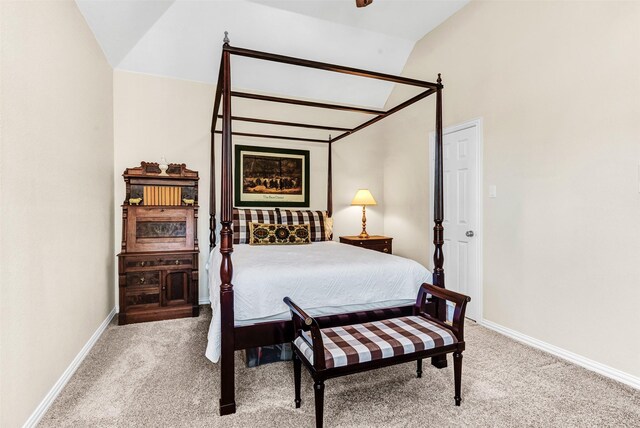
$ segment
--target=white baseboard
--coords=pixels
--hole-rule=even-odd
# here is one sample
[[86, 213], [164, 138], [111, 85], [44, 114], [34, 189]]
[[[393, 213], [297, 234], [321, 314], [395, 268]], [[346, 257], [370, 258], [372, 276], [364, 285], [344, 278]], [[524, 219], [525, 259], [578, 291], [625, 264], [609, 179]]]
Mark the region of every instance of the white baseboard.
[[74, 359], [27, 420], [22, 428], [28, 428], [35, 427], [40, 421], [55, 399], [70, 379], [107, 327], [117, 312], [115, 306]]
[[563, 359], [594, 372], [637, 389], [640, 389], [640, 378], [603, 364], [550, 344], [510, 329], [496, 323], [482, 319], [479, 324], [508, 337]]
[[211, 302], [210, 301], [209, 297], [207, 297], [199, 300], [199, 305], [210, 305]]

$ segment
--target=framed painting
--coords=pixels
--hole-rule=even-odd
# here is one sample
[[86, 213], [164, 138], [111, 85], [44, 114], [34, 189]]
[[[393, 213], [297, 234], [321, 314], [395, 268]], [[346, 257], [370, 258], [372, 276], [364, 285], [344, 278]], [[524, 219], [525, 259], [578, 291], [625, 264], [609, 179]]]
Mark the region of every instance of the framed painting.
[[235, 145], [235, 206], [240, 207], [309, 207], [309, 190], [310, 153], [308, 150], [299, 150]]

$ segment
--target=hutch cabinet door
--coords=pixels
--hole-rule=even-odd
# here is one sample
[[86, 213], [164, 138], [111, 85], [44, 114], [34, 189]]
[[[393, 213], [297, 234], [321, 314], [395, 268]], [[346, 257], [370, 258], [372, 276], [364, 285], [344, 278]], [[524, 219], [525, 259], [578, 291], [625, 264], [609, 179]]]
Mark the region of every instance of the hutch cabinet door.
[[164, 285], [163, 289], [164, 293], [164, 304], [168, 306], [182, 304], [187, 304], [189, 299], [190, 280], [191, 272], [189, 271], [177, 271], [173, 270], [171, 271], [167, 271], [164, 281]]

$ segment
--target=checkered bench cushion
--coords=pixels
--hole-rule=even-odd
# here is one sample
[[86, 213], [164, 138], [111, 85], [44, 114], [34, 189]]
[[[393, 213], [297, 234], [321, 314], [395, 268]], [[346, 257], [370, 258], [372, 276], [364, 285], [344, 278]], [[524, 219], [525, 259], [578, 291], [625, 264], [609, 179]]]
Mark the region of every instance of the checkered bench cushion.
[[[456, 339], [452, 332], [421, 317], [415, 316], [408, 316], [367, 323], [322, 329], [321, 331], [325, 350], [325, 364], [327, 369], [337, 367], [355, 364], [417, 352], [456, 343]], [[297, 337], [293, 343], [302, 353], [311, 364], [313, 364], [313, 351], [311, 338], [305, 331], [304, 336]]]

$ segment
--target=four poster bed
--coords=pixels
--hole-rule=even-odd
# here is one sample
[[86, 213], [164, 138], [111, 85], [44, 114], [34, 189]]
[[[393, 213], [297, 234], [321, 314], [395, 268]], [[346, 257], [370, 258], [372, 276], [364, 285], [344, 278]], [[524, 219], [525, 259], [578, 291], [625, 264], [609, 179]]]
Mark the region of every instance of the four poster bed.
[[[398, 76], [235, 47], [230, 45], [225, 33], [219, 75], [213, 108], [211, 136], [210, 232], [209, 282], [213, 312], [207, 356], [214, 361], [220, 360], [221, 380], [220, 415], [232, 414], [236, 411], [234, 351], [293, 341], [294, 331], [288, 308], [281, 302], [284, 296], [296, 296], [296, 301], [306, 299], [307, 307], [317, 305], [314, 315], [320, 324], [328, 327], [342, 323], [371, 321], [412, 314], [418, 288], [425, 281], [444, 288], [443, 252], [442, 101], [442, 85], [440, 75], [435, 83]], [[332, 144], [393, 114], [432, 94], [436, 95], [434, 239], [434, 269], [432, 274], [412, 260], [333, 242], [330, 229], [318, 241], [306, 246], [258, 246], [239, 245], [232, 261], [232, 253], [242, 231], [238, 227], [238, 211], [233, 205], [233, 136], [240, 136], [327, 144], [328, 153], [327, 211], [323, 215], [330, 220], [332, 213]], [[386, 81], [420, 88], [420, 93], [386, 111], [312, 101], [231, 91], [231, 59], [232, 55]], [[374, 115], [371, 119], [352, 128], [246, 117], [232, 116], [232, 101], [234, 97], [317, 108], [354, 112]], [[343, 132], [334, 138], [323, 139], [232, 131], [232, 121], [290, 127]], [[215, 134], [222, 134], [220, 238], [219, 251], [216, 250]], [[429, 313], [443, 321], [447, 315], [444, 300], [437, 305], [429, 301], [425, 307]], [[277, 210], [255, 212], [261, 219], [277, 214], [279, 220], [288, 214]], [[447, 367], [446, 357], [432, 357], [432, 364], [438, 368]], [[256, 260], [280, 260], [280, 265], [256, 266]], [[221, 130], [216, 129], [221, 118]], [[222, 103], [222, 114], [218, 113]], [[316, 215], [309, 211], [305, 215]]]

